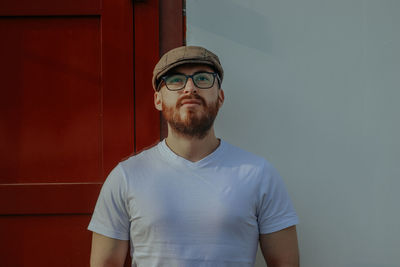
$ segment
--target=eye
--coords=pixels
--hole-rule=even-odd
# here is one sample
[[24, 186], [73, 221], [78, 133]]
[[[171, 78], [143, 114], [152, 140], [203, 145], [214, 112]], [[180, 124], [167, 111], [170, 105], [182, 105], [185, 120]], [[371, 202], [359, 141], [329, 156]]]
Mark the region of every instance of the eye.
[[175, 84], [184, 83], [185, 79], [185, 76], [181, 75], [173, 75], [166, 78], [166, 83], [169, 84]]
[[171, 82], [180, 82], [183, 80], [179, 77], [175, 77], [169, 80]]
[[210, 78], [211, 75], [207, 73], [200, 73], [195, 75], [195, 80], [199, 82], [207, 82], [211, 80], [211, 76]]

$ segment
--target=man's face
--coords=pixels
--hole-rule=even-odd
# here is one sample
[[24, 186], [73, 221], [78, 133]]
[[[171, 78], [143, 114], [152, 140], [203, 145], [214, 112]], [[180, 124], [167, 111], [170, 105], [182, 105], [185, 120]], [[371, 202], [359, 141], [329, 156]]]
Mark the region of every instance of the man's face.
[[[156, 108], [162, 112], [165, 119], [171, 128], [177, 133], [186, 137], [190, 137], [203, 138], [211, 128], [219, 109], [222, 105], [224, 100], [224, 94], [222, 90], [218, 88], [218, 82], [216, 77], [213, 87], [206, 89], [202, 89], [198, 88], [194, 85], [193, 80], [189, 78], [184, 88], [178, 91], [169, 91], [163, 83], [159, 92], [155, 92], [154, 98]], [[206, 65], [188, 64], [179, 66], [172, 71], [175, 73], [180, 73], [190, 75], [203, 71], [210, 72], [214, 72], [212, 68]]]

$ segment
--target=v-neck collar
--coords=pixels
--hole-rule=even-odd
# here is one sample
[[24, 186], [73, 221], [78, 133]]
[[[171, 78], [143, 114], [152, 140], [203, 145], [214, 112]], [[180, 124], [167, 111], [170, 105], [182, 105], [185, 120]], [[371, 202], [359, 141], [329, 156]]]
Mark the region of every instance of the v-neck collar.
[[174, 164], [179, 165], [183, 165], [192, 168], [200, 168], [213, 163], [217, 161], [220, 157], [220, 156], [223, 152], [225, 150], [226, 144], [223, 140], [220, 139], [220, 143], [218, 147], [211, 153], [199, 161], [193, 162], [182, 157], [178, 155], [170, 149], [166, 143], [166, 140], [164, 139], [157, 146], [159, 151], [165, 159]]

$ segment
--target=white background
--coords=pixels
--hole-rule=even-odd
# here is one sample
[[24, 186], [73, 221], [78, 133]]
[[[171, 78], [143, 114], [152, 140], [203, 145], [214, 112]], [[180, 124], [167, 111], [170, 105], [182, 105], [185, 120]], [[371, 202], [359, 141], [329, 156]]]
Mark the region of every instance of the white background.
[[[278, 169], [286, 184], [300, 219], [298, 227], [302, 267], [400, 267], [400, 241], [400, 118], [400, 0], [278, 0], [187, 0], [187, 45], [203, 45], [220, 56], [226, 75], [223, 84], [226, 100], [216, 123], [217, 135], [232, 143], [264, 157]], [[265, 266], [259, 253], [256, 266]]]

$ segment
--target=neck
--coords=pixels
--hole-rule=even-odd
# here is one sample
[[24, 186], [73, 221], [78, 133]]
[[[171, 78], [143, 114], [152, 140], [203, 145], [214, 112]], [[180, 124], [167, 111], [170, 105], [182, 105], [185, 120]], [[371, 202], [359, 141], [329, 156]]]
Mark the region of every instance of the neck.
[[166, 143], [171, 150], [178, 155], [190, 161], [194, 162], [198, 161], [202, 159], [213, 152], [219, 145], [220, 141], [216, 138], [213, 126], [209, 131], [205, 137], [201, 139], [193, 137], [189, 137], [183, 136], [175, 132], [172, 128], [168, 126], [168, 135], [166, 139]]

